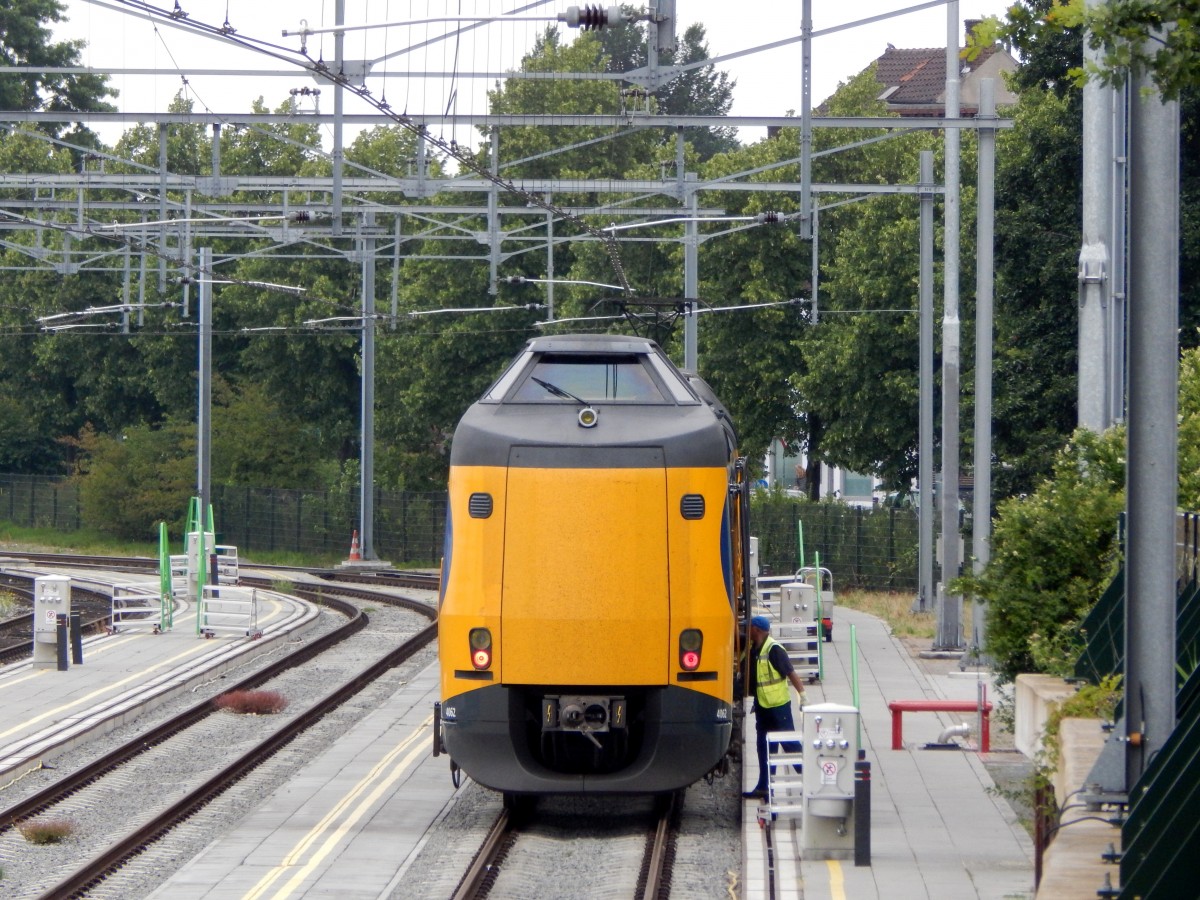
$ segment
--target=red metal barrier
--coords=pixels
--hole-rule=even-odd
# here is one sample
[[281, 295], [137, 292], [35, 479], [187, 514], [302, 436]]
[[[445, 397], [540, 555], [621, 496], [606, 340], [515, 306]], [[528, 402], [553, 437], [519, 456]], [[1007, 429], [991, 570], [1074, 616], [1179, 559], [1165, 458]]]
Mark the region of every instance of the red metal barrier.
[[903, 749], [902, 728], [903, 712], [946, 712], [981, 713], [980, 751], [985, 753], [990, 751], [990, 714], [992, 707], [991, 701], [985, 701], [982, 705], [974, 701], [934, 699], [922, 699], [918, 700], [891, 700], [888, 705], [892, 715], [892, 750]]

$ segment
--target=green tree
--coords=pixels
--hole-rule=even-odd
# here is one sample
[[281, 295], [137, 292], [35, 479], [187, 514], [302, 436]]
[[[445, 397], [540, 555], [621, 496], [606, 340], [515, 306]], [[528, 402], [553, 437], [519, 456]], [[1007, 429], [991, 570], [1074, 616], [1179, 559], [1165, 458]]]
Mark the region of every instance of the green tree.
[[[57, 0], [5, 0], [0, 6], [0, 67], [26, 66], [35, 69], [61, 69], [80, 65], [80, 52], [84, 45], [82, 41], [53, 42], [49, 24], [64, 21], [65, 6]], [[21, 74], [0, 74], [0, 110], [88, 111], [114, 111], [115, 107], [104, 100], [113, 93], [105, 76], [34, 71]], [[67, 123], [48, 123], [38, 127], [45, 132], [69, 139], [82, 146], [95, 146], [99, 143], [90, 131]]]
[[1003, 497], [1031, 490], [1051, 469], [1055, 455], [1077, 423], [1077, 260], [1080, 243], [1081, 191], [1079, 181], [1081, 145], [1077, 98], [1031, 87], [1021, 92], [1017, 106], [1010, 112], [1015, 126], [998, 137], [996, 191], [993, 398], [993, 451], [1000, 465], [993, 467], [995, 496]]
[[1179, 472], [1179, 505], [1182, 510], [1200, 511], [1200, 349], [1193, 347], [1181, 353], [1179, 384], [1178, 468]]
[[[422, 237], [405, 245], [419, 258], [405, 261], [398, 298], [403, 313], [479, 307], [480, 313], [406, 316], [395, 332], [381, 331], [378, 348], [377, 480], [390, 485], [429, 490], [445, 483], [450, 438], [460, 416], [533, 333], [532, 323], [545, 315], [522, 309], [493, 313], [493, 307], [541, 302], [545, 297], [537, 287], [500, 286], [493, 295], [486, 245], [475, 237], [489, 232], [482, 205], [478, 216], [459, 216], [445, 226], [427, 227]], [[620, 132], [607, 128], [564, 125], [545, 128], [509, 127], [499, 134], [500, 177], [582, 177], [622, 179], [656, 157], [661, 142], [649, 131]], [[611, 81], [512, 78], [489, 95], [492, 113], [615, 113], [621, 108], [618, 87]], [[519, 67], [525, 72], [603, 72], [607, 61], [599, 38], [587, 32], [565, 45], [554, 28], [542, 33]], [[547, 269], [544, 248], [526, 240], [531, 224], [513, 215], [503, 216], [499, 263], [501, 273], [541, 277]], [[577, 277], [593, 264], [603, 269], [608, 263], [600, 244], [563, 241], [582, 234], [578, 221], [560, 219], [555, 225], [555, 272]], [[556, 287], [556, 316], [584, 314], [595, 299], [595, 289], [573, 289]], [[601, 194], [553, 197], [557, 206], [598, 205], [607, 199]], [[479, 205], [480, 196], [445, 194], [440, 201]], [[475, 164], [485, 172], [490, 166], [488, 145], [475, 156]], [[610, 266], [589, 280], [613, 282]], [[530, 214], [543, 220], [545, 212], [531, 209]]]
[[1124, 509], [1125, 461], [1125, 429], [1117, 427], [1102, 435], [1080, 429], [1070, 444], [1057, 454], [1052, 475], [1029, 496], [1009, 498], [998, 505], [991, 539], [991, 559], [981, 574], [956, 580], [950, 588], [986, 600], [988, 626], [986, 648], [1003, 680], [1011, 681], [1022, 672], [1066, 673], [1078, 652], [1073, 630], [1115, 571], [1117, 551], [1116, 517]]
[[[1076, 275], [1081, 210], [1082, 97], [1078, 75], [1082, 57], [1082, 5], [1051, 0], [1022, 0], [1009, 8], [1005, 20], [987, 20], [976, 31], [968, 54], [999, 39], [1011, 44], [1023, 60], [1012, 81], [1020, 93], [1013, 129], [999, 134], [997, 154], [995, 427], [994, 448], [1004, 464], [996, 469], [994, 487], [999, 497], [1029, 490], [1050, 467], [1050, 459], [1076, 423], [1077, 288]], [[1190, 88], [1181, 92], [1180, 273], [1181, 344], [1195, 346], [1200, 325], [1200, 111], [1200, 92]], [[1112, 12], [1137, 14], [1142, 3], [1109, 5]]]
[[[982, 573], [955, 580], [951, 589], [987, 600], [987, 651], [996, 661], [998, 670], [1007, 681], [1024, 672], [1071, 673], [1080, 649], [1077, 628], [1113, 575], [1118, 562], [1117, 517], [1125, 508], [1126, 432], [1118, 426], [1100, 435], [1081, 428], [1056, 456], [1051, 476], [1043, 480], [1030, 494], [1009, 498], [998, 505], [991, 541], [991, 558]], [[1178, 504], [1184, 510], [1200, 510], [1200, 349], [1194, 347], [1182, 352], [1179, 371]]]
[[[703, 238], [699, 250], [699, 295], [705, 308], [800, 301], [796, 304], [700, 315], [698, 321], [700, 373], [728, 407], [739, 432], [742, 453], [755, 462], [762, 459], [772, 439], [780, 437], [793, 446], [815, 447], [811, 420], [790, 379], [806, 365], [801, 346], [810, 324], [810, 253], [808, 244], [801, 240], [794, 225], [765, 223], [739, 229], [726, 223], [699, 226]], [[787, 133], [715, 157], [700, 167], [704, 179], [724, 178], [740, 171], [767, 168], [751, 180], [772, 181], [798, 176], [796, 135]], [[733, 216], [755, 216], [761, 213], [789, 214], [796, 211], [794, 195], [723, 190], [705, 199]]]
[[[838, 198], [822, 197], [823, 205], [833, 207], [821, 215], [820, 324], [800, 332], [795, 341], [804, 363], [790, 379], [798, 407], [818, 424], [819, 443], [808, 443], [809, 458], [876, 477], [889, 490], [903, 489], [917, 472], [919, 223], [917, 202], [911, 196], [886, 195], [863, 196], [838, 206]], [[863, 133], [839, 129], [821, 129], [815, 137], [819, 151], [839, 150], [821, 157], [814, 166], [814, 179], [831, 182], [866, 183], [912, 183], [918, 180], [919, 150], [937, 148], [936, 138], [926, 133], [911, 133], [856, 147]], [[886, 116], [873, 66], [842, 84], [826, 104], [827, 115]]]
[[333, 477], [319, 441], [319, 425], [301, 417], [286, 397], [276, 398], [269, 394], [265, 386], [250, 382], [235, 388], [222, 384], [214, 390], [212, 424], [212, 480], [218, 484], [281, 488], [313, 488], [326, 486]]
[[[85, 524], [126, 539], [143, 539], [153, 534], [156, 522], [166, 521], [176, 528], [182, 527], [189, 498], [196, 493], [196, 421], [176, 417], [162, 423], [134, 425], [105, 434], [85, 425], [77, 442], [81, 453], [74, 475], [80, 486]], [[216, 376], [212, 390], [211, 475], [213, 484], [284, 488], [307, 488], [335, 482], [337, 473], [329, 473], [313, 435], [315, 427], [299, 418], [288, 404], [271, 398], [261, 385], [248, 385], [238, 389]]]
[[181, 531], [189, 497], [195, 493], [195, 424], [175, 423], [165, 427], [138, 426], [121, 433], [101, 434], [88, 427], [81, 433], [80, 444], [83, 453], [77, 474], [84, 525], [127, 540], [146, 540], [153, 537], [156, 523], [164, 520]]
[[1113, 0], [1088, 9], [1084, 0], [1024, 0], [1024, 4], [1011, 6], [1004, 22], [994, 17], [983, 22], [969, 50], [999, 39], [1012, 39], [1015, 35], [1037, 33], [1053, 36], [1086, 30], [1089, 45], [1100, 52], [1100, 61], [1086, 65], [1077, 57], [1068, 73], [1077, 85], [1090, 76], [1111, 84], [1123, 84], [1131, 74], [1148, 74], [1166, 99], [1176, 99], [1200, 85], [1200, 36], [1196, 3], [1192, 0]]
[[[709, 65], [688, 70], [654, 92], [658, 112], [667, 115], [726, 115], [731, 107], [733, 90], [737, 83], [727, 73]], [[603, 51], [607, 57], [607, 72], [631, 72], [647, 65], [645, 23], [638, 21], [598, 32]], [[674, 50], [659, 55], [659, 67], [693, 64], [710, 58], [706, 30], [702, 24], [695, 23], [687, 27]], [[688, 138], [700, 160], [707, 160], [718, 153], [733, 151], [738, 145], [736, 129], [731, 127], [714, 127], [690, 131]]]

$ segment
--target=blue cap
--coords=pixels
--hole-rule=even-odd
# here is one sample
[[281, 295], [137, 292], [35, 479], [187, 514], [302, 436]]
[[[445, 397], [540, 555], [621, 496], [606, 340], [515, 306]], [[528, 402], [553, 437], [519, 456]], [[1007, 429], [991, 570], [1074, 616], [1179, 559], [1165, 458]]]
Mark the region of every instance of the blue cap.
[[770, 632], [770, 622], [767, 617], [758, 615], [751, 618], [750, 623], [751, 627], [757, 628], [766, 631]]

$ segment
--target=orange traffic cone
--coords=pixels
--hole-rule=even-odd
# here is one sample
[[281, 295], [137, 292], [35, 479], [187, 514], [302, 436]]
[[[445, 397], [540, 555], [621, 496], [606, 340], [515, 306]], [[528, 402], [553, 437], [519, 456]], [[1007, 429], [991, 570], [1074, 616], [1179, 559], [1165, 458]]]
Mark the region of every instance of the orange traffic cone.
[[360, 548], [358, 534], [357, 530], [353, 530], [353, 534], [349, 557], [349, 561], [360, 561], [362, 558], [360, 552]]

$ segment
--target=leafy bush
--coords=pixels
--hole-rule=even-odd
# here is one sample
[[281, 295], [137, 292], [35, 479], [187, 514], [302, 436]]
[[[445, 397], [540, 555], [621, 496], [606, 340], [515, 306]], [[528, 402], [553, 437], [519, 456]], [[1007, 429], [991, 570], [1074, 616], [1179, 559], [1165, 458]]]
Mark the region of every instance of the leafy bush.
[[260, 690], [243, 690], [229, 692], [219, 696], [214, 701], [214, 705], [219, 709], [242, 714], [265, 715], [277, 713], [283, 710], [287, 705], [287, 701], [279, 692]]
[[[173, 533], [183, 532], [189, 499], [196, 493], [197, 423], [171, 419], [163, 424], [128, 425], [120, 434], [101, 434], [86, 426], [75, 443], [81, 452], [76, 477], [79, 487], [84, 524], [127, 540], [143, 539], [156, 532], [156, 523], [165, 520]], [[316, 487], [319, 478], [316, 446], [307, 426], [269, 400], [260, 387], [251, 385], [235, 392], [220, 380], [214, 385], [213, 407], [216, 412], [210, 447], [212, 487], [260, 485]], [[348, 532], [348, 525], [341, 525], [339, 532]]]
[[1122, 675], [1105, 676], [1098, 685], [1084, 684], [1072, 695], [1052, 705], [1043, 729], [1043, 752], [1039, 764], [1047, 773], [1056, 769], [1061, 755], [1061, 745], [1059, 734], [1062, 720], [1066, 718], [1097, 718], [1112, 722], [1117, 707], [1123, 696]]
[[195, 491], [195, 428], [181, 423], [158, 428], [143, 426], [127, 428], [122, 436], [101, 435], [87, 428], [80, 439], [80, 447], [85, 452], [77, 474], [84, 525], [127, 540], [144, 540], [155, 533], [155, 522], [167, 521], [175, 533], [182, 532], [189, 498]]
[[1100, 435], [1081, 429], [1056, 458], [1053, 475], [1031, 495], [1009, 499], [998, 505], [991, 545], [991, 559], [982, 574], [953, 580], [951, 590], [986, 600], [988, 617], [986, 651], [994, 658], [998, 675], [1011, 682], [1021, 671], [1067, 675], [1079, 652], [1072, 642], [1073, 626], [1086, 614], [1116, 570], [1118, 553], [1117, 522], [1125, 504], [1125, 430], [1120, 426]]

